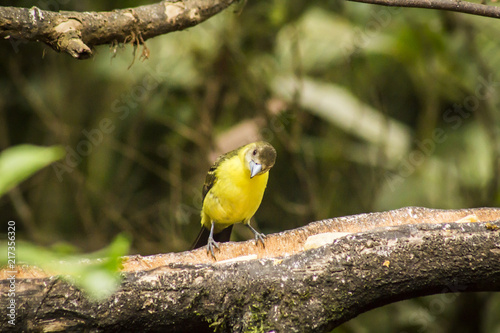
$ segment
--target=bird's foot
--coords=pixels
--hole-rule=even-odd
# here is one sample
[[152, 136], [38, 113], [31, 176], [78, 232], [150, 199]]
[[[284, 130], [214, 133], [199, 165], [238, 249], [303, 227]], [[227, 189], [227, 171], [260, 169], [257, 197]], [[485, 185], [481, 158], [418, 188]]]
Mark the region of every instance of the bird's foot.
[[262, 233], [256, 232], [255, 235], [255, 244], [257, 247], [259, 240], [262, 244], [264, 248], [265, 247], [265, 243], [264, 240], [266, 237], [266, 235]]
[[266, 238], [266, 235], [257, 231], [248, 223], [245, 225], [254, 233], [255, 239], [255, 244], [258, 245], [259, 240], [265, 248], [265, 246], [264, 238]]
[[215, 260], [216, 258], [214, 252], [214, 247], [218, 249], [219, 249], [219, 246], [217, 242], [211, 237], [209, 237], [207, 244], [207, 254], [211, 253], [212, 256]]

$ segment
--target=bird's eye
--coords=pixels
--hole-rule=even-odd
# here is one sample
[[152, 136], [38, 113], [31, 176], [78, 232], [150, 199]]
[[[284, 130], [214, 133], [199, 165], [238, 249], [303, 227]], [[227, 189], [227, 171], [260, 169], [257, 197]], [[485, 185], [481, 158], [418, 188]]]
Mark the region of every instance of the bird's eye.
[[253, 152], [254, 157], [257, 153], [257, 150], [255, 149]]

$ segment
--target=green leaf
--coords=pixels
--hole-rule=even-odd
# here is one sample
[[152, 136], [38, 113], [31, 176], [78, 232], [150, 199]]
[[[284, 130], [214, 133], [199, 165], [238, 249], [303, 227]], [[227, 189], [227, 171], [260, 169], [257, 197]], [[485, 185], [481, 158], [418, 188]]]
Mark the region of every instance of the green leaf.
[[27, 144], [12, 147], [5, 150], [0, 154], [0, 196], [1, 196], [24, 180], [26, 179], [39, 170], [53, 162], [60, 159], [64, 156], [65, 152], [63, 148], [58, 146], [48, 147], [41, 147]]
[[105, 299], [114, 293], [118, 288], [120, 284], [121, 279], [119, 274], [115, 272], [101, 268], [87, 270], [80, 275], [74, 282], [85, 291], [90, 297], [92, 299], [97, 301]]
[[[122, 266], [122, 257], [128, 253], [131, 241], [129, 238], [122, 234], [120, 234], [105, 248], [93, 253], [85, 254], [80, 254], [74, 253], [75, 249], [66, 244], [60, 244], [49, 249], [31, 244], [26, 242], [16, 242], [16, 264], [22, 263], [37, 266], [49, 274], [58, 275], [74, 284], [80, 288], [93, 300], [99, 301], [108, 297], [117, 290], [120, 284], [121, 278], [119, 271]], [[4, 253], [0, 252], [0, 266], [7, 265], [7, 251]], [[7, 248], [6, 242], [0, 241], [0, 248]]]

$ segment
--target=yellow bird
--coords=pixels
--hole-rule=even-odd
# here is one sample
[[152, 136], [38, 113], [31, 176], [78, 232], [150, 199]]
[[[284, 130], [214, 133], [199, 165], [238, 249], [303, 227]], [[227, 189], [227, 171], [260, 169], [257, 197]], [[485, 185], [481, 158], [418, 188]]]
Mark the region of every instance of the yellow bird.
[[275, 163], [276, 157], [276, 151], [273, 146], [266, 142], [258, 141], [241, 147], [220, 156], [208, 171], [203, 188], [203, 204], [201, 214], [201, 220], [202, 228], [194, 244], [193, 249], [207, 245], [207, 254], [211, 253], [214, 258], [214, 247], [218, 248], [218, 242], [225, 242], [229, 241], [233, 223], [243, 223], [253, 231], [257, 245], [260, 240], [264, 246], [265, 235], [256, 231], [250, 224], [250, 220], [260, 206], [269, 176], [269, 171]]

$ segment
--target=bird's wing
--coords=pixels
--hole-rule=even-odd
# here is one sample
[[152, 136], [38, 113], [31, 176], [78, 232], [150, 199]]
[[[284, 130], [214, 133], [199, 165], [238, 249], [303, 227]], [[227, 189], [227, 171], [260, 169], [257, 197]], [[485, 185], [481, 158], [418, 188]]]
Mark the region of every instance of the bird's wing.
[[217, 180], [216, 169], [217, 171], [218, 166], [226, 160], [229, 159], [238, 154], [240, 149], [236, 149], [220, 156], [217, 159], [214, 163], [210, 168], [206, 176], [205, 182], [203, 186], [202, 193], [202, 204], [204, 200], [206, 196], [206, 195], [215, 184]]

